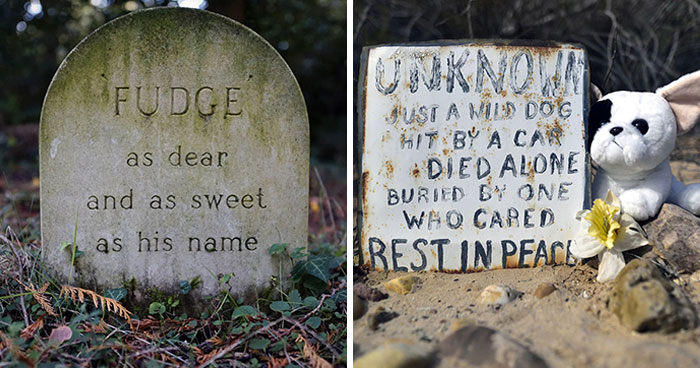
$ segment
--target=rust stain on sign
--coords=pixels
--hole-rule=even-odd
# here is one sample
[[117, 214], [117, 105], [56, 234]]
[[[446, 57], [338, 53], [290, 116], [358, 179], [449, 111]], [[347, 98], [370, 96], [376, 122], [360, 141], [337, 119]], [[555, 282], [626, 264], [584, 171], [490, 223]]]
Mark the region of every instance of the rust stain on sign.
[[373, 269], [404, 271], [435, 270], [445, 272], [472, 272], [491, 269], [534, 266], [575, 262], [568, 250], [578, 226], [573, 215], [589, 203], [589, 160], [584, 144], [586, 135], [584, 118], [587, 114], [588, 70], [586, 52], [578, 46], [541, 41], [527, 43], [520, 41], [471, 42], [466, 41], [368, 47], [363, 52], [363, 72], [359, 102], [362, 131], [362, 211], [361, 244], [365, 265]]

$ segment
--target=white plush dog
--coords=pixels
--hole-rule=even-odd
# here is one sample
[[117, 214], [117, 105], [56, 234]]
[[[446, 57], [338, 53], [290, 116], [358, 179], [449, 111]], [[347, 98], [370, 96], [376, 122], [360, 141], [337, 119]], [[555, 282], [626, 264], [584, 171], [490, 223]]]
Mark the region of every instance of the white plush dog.
[[700, 71], [695, 71], [659, 89], [655, 93], [620, 91], [605, 95], [592, 106], [589, 117], [589, 138], [591, 158], [598, 169], [593, 185], [593, 198], [605, 198], [609, 189], [619, 197], [623, 212], [629, 214], [637, 220], [642, 221], [656, 216], [662, 204], [667, 201], [678, 205], [696, 215], [700, 215], [700, 183], [686, 186], [673, 177], [669, 163], [669, 156], [675, 144], [676, 135], [689, 131], [696, 123], [700, 114]]

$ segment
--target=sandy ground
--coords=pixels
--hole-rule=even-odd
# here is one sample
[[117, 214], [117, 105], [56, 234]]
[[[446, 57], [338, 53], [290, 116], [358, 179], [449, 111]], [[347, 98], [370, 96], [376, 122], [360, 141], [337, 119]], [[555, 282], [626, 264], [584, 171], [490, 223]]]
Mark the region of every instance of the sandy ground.
[[[366, 277], [367, 284], [389, 294], [389, 298], [378, 302], [369, 302], [369, 313], [380, 306], [399, 315], [395, 318], [380, 325], [375, 332], [367, 327], [367, 314], [354, 322], [354, 345], [356, 358], [386, 343], [399, 342], [410, 342], [430, 349], [449, 334], [449, 327], [454, 320], [467, 318], [478, 324], [506, 333], [543, 358], [552, 367], [700, 367], [700, 330], [682, 331], [672, 334], [631, 332], [618, 322], [617, 317], [607, 310], [607, 302], [613, 283], [601, 284], [595, 281], [596, 271], [591, 265], [572, 266], [546, 266], [533, 269], [518, 269], [496, 270], [470, 274], [414, 273], [423, 281], [407, 296], [388, 293], [383, 283], [404, 273], [371, 272]], [[507, 284], [523, 293], [520, 297], [498, 309], [476, 304], [476, 300], [483, 288], [492, 284]], [[685, 277], [684, 289], [697, 307], [700, 302], [700, 282], [689, 282], [693, 277]], [[547, 282], [554, 283], [558, 289], [548, 296], [538, 300], [533, 294], [538, 285]]]

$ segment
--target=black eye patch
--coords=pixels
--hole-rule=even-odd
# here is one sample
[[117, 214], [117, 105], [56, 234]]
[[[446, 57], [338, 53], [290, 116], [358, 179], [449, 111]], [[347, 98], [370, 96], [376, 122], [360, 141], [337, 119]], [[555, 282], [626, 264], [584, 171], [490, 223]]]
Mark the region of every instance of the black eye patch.
[[610, 121], [611, 113], [612, 101], [608, 100], [602, 100], [597, 102], [593, 105], [589, 114], [588, 125], [588, 142], [587, 142], [589, 149], [592, 142], [594, 136], [600, 127]]
[[642, 119], [636, 119], [632, 121], [631, 125], [632, 125], [639, 130], [642, 135], [645, 135], [648, 131], [648, 124], [646, 120]]

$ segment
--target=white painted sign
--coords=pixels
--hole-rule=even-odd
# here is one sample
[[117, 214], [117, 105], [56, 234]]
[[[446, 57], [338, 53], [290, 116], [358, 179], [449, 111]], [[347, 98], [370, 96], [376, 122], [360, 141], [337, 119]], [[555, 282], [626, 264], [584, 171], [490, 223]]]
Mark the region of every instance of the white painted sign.
[[360, 117], [363, 122], [362, 143], [362, 222], [361, 241], [364, 263], [375, 269], [403, 271], [436, 270], [450, 272], [465, 272], [508, 267], [522, 267], [575, 262], [568, 250], [579, 226], [573, 215], [589, 203], [589, 164], [585, 147], [586, 135], [584, 119], [587, 113], [588, 66], [585, 50], [577, 46], [545, 43], [535, 46], [488, 43], [468, 43], [369, 47], [364, 50], [360, 102]]

